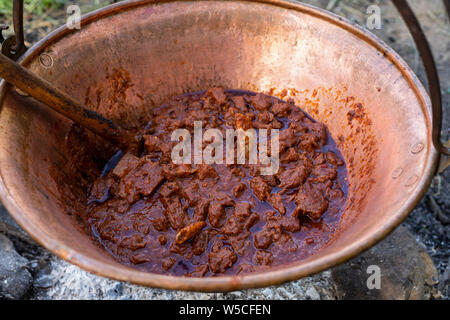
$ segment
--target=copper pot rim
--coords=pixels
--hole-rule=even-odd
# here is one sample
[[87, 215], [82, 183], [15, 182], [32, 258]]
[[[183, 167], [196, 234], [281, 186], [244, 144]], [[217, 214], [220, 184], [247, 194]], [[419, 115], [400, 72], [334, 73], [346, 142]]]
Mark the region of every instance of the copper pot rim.
[[[0, 182], [0, 200], [9, 212], [23, 229], [38, 243], [59, 257], [91, 273], [113, 279], [151, 287], [176, 290], [185, 290], [205, 292], [222, 292], [273, 285], [295, 280], [318, 273], [343, 262], [368, 249], [387, 236], [406, 218], [425, 194], [433, 178], [440, 157], [431, 142], [422, 176], [414, 191], [405, 202], [401, 208], [382, 228], [359, 239], [351, 245], [323, 256], [292, 263], [275, 270], [239, 276], [228, 276], [193, 278], [165, 275], [142, 272], [128, 267], [102, 263], [60, 243], [47, 233], [30, 223], [21, 209], [9, 192], [2, 176]], [[276, 6], [289, 10], [295, 10], [316, 17], [333, 24], [351, 33], [375, 48], [385, 56], [401, 73], [417, 96], [423, 107], [427, 120], [428, 134], [431, 135], [430, 99], [423, 85], [405, 61], [392, 49], [370, 32], [344, 18], [323, 9], [301, 3], [295, 3], [283, 0], [245, 0], [248, 4], [259, 3]], [[107, 16], [113, 15], [120, 11], [149, 4], [176, 2], [178, 0], [165, 0], [161, 1], [147, 0], [131, 0], [113, 4], [84, 15], [81, 19], [81, 26], [86, 25]], [[75, 32], [63, 25], [46, 36], [27, 51], [20, 59], [20, 63], [25, 66], [49, 46], [68, 34]], [[0, 101], [2, 101], [8, 87], [3, 80], [0, 84]]]

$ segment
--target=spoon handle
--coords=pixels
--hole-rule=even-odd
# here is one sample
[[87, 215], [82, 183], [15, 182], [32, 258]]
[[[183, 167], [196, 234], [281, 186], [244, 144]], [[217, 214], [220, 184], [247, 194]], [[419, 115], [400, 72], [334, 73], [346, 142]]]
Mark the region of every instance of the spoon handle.
[[54, 110], [82, 126], [110, 141], [122, 149], [128, 149], [130, 145], [135, 143], [133, 135], [129, 131], [122, 128], [117, 124], [111, 120], [105, 118], [96, 112], [86, 108], [49, 82], [39, 77], [14, 61], [1, 54], [0, 55], [0, 76], [8, 82]]

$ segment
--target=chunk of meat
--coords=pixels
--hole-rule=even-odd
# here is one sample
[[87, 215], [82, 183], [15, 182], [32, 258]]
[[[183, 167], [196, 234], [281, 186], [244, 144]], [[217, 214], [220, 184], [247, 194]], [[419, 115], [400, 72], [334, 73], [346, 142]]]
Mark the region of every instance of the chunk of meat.
[[324, 182], [328, 180], [332, 180], [336, 178], [337, 177], [337, 173], [336, 169], [330, 168], [325, 165], [319, 165], [321, 166], [317, 166], [312, 169], [311, 174], [315, 176], [314, 181], [320, 182]]
[[261, 201], [262, 201], [266, 200], [269, 196], [271, 191], [271, 187], [269, 185], [263, 178], [258, 176], [259, 177], [255, 177], [250, 180], [250, 186], [252, 189], [255, 196]]
[[234, 215], [240, 217], [246, 218], [250, 216], [251, 212], [251, 204], [247, 202], [240, 202], [236, 204], [234, 210]]
[[273, 230], [265, 228], [260, 231], [254, 234], [254, 244], [256, 248], [261, 249], [266, 249], [272, 244], [274, 240], [273, 235]]
[[213, 245], [209, 254], [209, 265], [212, 272], [217, 273], [223, 273], [229, 268], [237, 261], [237, 256], [232, 249], [224, 245], [220, 242], [213, 243]]
[[233, 167], [231, 170], [232, 174], [239, 177], [245, 177], [246, 175], [244, 171], [243, 172], [242, 168], [237, 167]]
[[300, 221], [297, 217], [291, 216], [282, 216], [279, 220], [281, 228], [285, 231], [291, 232], [292, 233], [300, 231], [301, 226]]
[[197, 183], [191, 183], [183, 189], [183, 195], [187, 200], [188, 201], [190, 206], [194, 206], [201, 200], [202, 196], [200, 192], [200, 189]]
[[207, 95], [214, 99], [217, 103], [222, 104], [226, 102], [227, 98], [226, 94], [223, 88], [212, 88], [207, 91]]
[[158, 241], [160, 245], [165, 245], [167, 243], [167, 239], [166, 236], [162, 235], [161, 234], [158, 238]]
[[333, 182], [330, 180], [326, 180], [322, 182], [317, 182], [315, 178], [311, 178], [310, 181], [314, 181], [314, 185], [317, 190], [321, 190], [319, 191], [323, 193], [321, 194], [325, 194], [327, 189], [332, 187], [333, 186]]
[[226, 222], [222, 230], [223, 233], [229, 235], [236, 235], [243, 232], [247, 231], [259, 220], [259, 216], [255, 213], [251, 213], [251, 205], [245, 202], [241, 202], [236, 204], [235, 209], [233, 214]]
[[122, 247], [130, 250], [133, 251], [144, 248], [146, 246], [146, 242], [144, 240], [143, 236], [139, 234], [135, 234], [133, 235], [125, 238], [120, 242], [119, 247]]
[[136, 215], [136, 217], [134, 220], [133, 224], [133, 228], [139, 232], [145, 235], [149, 234], [151, 225], [152, 225], [152, 221], [149, 219], [139, 214], [140, 215]]
[[274, 114], [279, 117], [287, 117], [288, 113], [289, 115], [290, 109], [291, 109], [289, 104], [282, 102], [276, 102], [272, 105], [271, 109]]
[[187, 177], [193, 174], [198, 171], [198, 168], [194, 168], [189, 164], [182, 164], [180, 165], [176, 165], [175, 169], [175, 173], [174, 173], [176, 177], [183, 178]]
[[181, 191], [181, 187], [175, 182], [168, 182], [164, 184], [163, 184], [160, 191], [160, 195], [165, 198], [167, 198], [173, 195], [179, 195]]
[[198, 168], [191, 167], [193, 166], [189, 164], [177, 164], [169, 163], [171, 164], [166, 164], [162, 165], [162, 174], [164, 178], [170, 181], [177, 181], [177, 179], [181, 178], [185, 178], [190, 176], [198, 171]]
[[238, 129], [246, 130], [252, 128], [252, 117], [246, 114], [238, 113], [237, 113], [235, 117], [235, 127]]
[[173, 253], [181, 255], [183, 255], [187, 253], [190, 246], [190, 244], [189, 243], [185, 243], [179, 244], [177, 242], [173, 241], [169, 249], [170, 252]]
[[285, 189], [297, 187], [304, 182], [304, 181], [308, 176], [310, 172], [309, 168], [308, 168], [304, 166], [299, 166], [294, 168], [286, 170], [282, 172], [278, 175], [278, 179], [280, 180], [280, 184], [279, 187], [283, 189]]
[[[225, 122], [227, 125], [231, 125], [234, 123], [236, 115], [239, 113], [239, 110], [233, 107], [231, 107], [227, 109], [223, 116], [224, 120], [225, 118]], [[206, 145], [205, 140], [203, 143], [203, 147], [207, 146]], [[208, 141], [209, 144], [212, 141]]]
[[271, 230], [273, 236], [275, 241], [278, 241], [282, 235], [283, 231], [291, 232], [295, 232], [299, 231], [301, 226], [300, 221], [297, 217], [293, 216], [278, 215], [274, 212], [269, 212], [266, 216], [266, 220], [267, 222], [265, 227], [267, 230]]
[[132, 256], [131, 255], [130, 262], [133, 264], [141, 264], [149, 262], [151, 262], [151, 259], [149, 255], [144, 253], [138, 253]]
[[244, 230], [250, 230], [250, 228], [258, 222], [260, 218], [258, 213], [253, 212], [246, 220], [244, 226]]
[[282, 129], [284, 125], [282, 125], [284, 124], [277, 119], [275, 118], [271, 121], [270, 126], [270, 128], [273, 129]]
[[138, 179], [134, 184], [139, 193], [145, 196], [152, 194], [153, 192], [163, 180], [162, 172], [161, 168], [157, 163], [151, 162], [147, 162], [140, 166], [134, 173], [134, 177]]
[[195, 124], [194, 125], [195, 121], [203, 121], [208, 123], [208, 114], [203, 110], [192, 110], [192, 111], [188, 113], [188, 114], [184, 120], [184, 126], [188, 128], [193, 129]]
[[168, 219], [164, 216], [161, 216], [151, 219], [153, 227], [158, 231], [163, 232], [164, 232], [168, 230], [170, 226]]
[[333, 152], [330, 151], [326, 153], [326, 158], [329, 164], [336, 166], [340, 166], [344, 165], [344, 163], [340, 157]]
[[202, 254], [207, 250], [208, 246], [209, 237], [207, 232], [203, 231], [194, 237], [192, 241], [192, 249], [194, 254], [198, 256]]
[[251, 246], [251, 243], [249, 239], [248, 239], [251, 234], [251, 233], [247, 231], [243, 231], [243, 232], [232, 235], [227, 236], [232, 248], [233, 248], [234, 252], [235, 252], [240, 255], [243, 256], [247, 255], [250, 250]]
[[248, 109], [246, 105], [246, 103], [243, 96], [234, 96], [233, 95], [232, 100], [236, 109], [238, 109], [240, 112], [245, 113], [249, 110]]
[[136, 168], [140, 163], [140, 159], [130, 153], [126, 153], [120, 160], [112, 171], [112, 174], [117, 177], [121, 178], [125, 177], [128, 173]]
[[320, 165], [325, 164], [325, 160], [324, 153], [321, 152], [317, 154], [313, 161], [313, 164], [316, 165]]
[[167, 257], [162, 260], [161, 265], [163, 269], [163, 270], [167, 271], [174, 265], [176, 261], [175, 259], [171, 257]]
[[144, 140], [144, 146], [149, 153], [156, 152], [161, 152], [164, 154], [170, 154], [171, 150], [169, 145], [165, 143], [158, 137], [154, 135], [145, 135], [143, 136]]
[[300, 138], [300, 143], [298, 144], [299, 148], [306, 151], [311, 152], [315, 149], [319, 147], [318, 142], [317, 144], [318, 139], [319, 138], [315, 135], [311, 133], [304, 133]]
[[225, 216], [225, 207], [234, 205], [234, 202], [229, 195], [222, 193], [216, 193], [214, 200], [210, 204], [208, 211], [208, 219], [212, 227], [220, 228], [222, 226]]
[[265, 175], [261, 177], [270, 185], [268, 186], [275, 187], [276, 187], [278, 183], [275, 175]]
[[239, 268], [237, 274], [242, 274], [249, 273], [253, 272], [256, 268], [252, 264], [246, 263], [241, 263], [239, 266]]
[[274, 119], [274, 115], [270, 112], [266, 110], [261, 113], [258, 114], [257, 119], [263, 123], [267, 124], [272, 122]]
[[295, 133], [294, 129], [290, 127], [286, 129], [279, 132], [279, 139], [280, 151], [284, 150], [297, 144], [298, 138]]
[[298, 246], [289, 233], [283, 233], [280, 237], [276, 244], [279, 247], [275, 250], [281, 250], [285, 252], [292, 253], [297, 251], [298, 247]]
[[111, 178], [106, 179], [104, 178], [100, 178], [93, 182], [89, 195], [89, 203], [95, 202], [99, 202], [100, 203], [104, 202], [108, 199], [111, 187], [114, 183], [114, 180]]
[[233, 194], [236, 198], [240, 197], [245, 190], [246, 189], [246, 185], [244, 183], [240, 183], [233, 187]]
[[193, 219], [195, 221], [205, 221], [207, 217], [208, 213], [209, 204], [210, 203], [205, 200], [201, 200], [197, 205], [194, 212]]
[[327, 135], [325, 126], [321, 123], [317, 122], [312, 122], [312, 121], [308, 119], [308, 123], [307, 125], [311, 133], [315, 135], [320, 146], [322, 146], [326, 144], [327, 140]]
[[294, 105], [295, 106], [291, 106], [291, 112], [288, 116], [289, 120], [293, 121], [294, 123], [298, 123], [302, 121], [306, 118], [304, 113], [297, 107]]
[[245, 218], [241, 218], [234, 215], [227, 220], [222, 229], [221, 229], [224, 234], [231, 235], [235, 235], [242, 231], [245, 220]]
[[279, 212], [280, 214], [284, 214], [286, 213], [286, 209], [283, 203], [281, 194], [277, 193], [274, 193], [273, 195], [272, 193], [269, 199], [269, 202], [273, 208]]
[[164, 213], [168, 220], [171, 226], [174, 230], [178, 230], [182, 228], [187, 224], [188, 216], [180, 201], [179, 197], [173, 197], [171, 198], [164, 198], [163, 202], [166, 209]]
[[315, 188], [311, 183], [307, 182], [301, 186], [294, 200], [297, 206], [293, 214], [297, 214], [301, 212], [306, 214], [313, 219], [319, 219], [323, 213], [328, 209], [328, 202], [320, 191]]
[[257, 93], [257, 94], [251, 97], [251, 104], [255, 109], [260, 110], [265, 110], [269, 108], [271, 100], [269, 97], [261, 93]]
[[119, 196], [126, 199], [130, 203], [132, 203], [139, 199], [139, 195], [147, 196], [153, 193], [153, 192], [164, 179], [161, 168], [157, 163], [151, 162], [145, 162], [124, 176], [121, 180], [119, 187]]
[[338, 200], [344, 197], [344, 194], [342, 190], [337, 186], [335, 187], [331, 187], [327, 188], [326, 193], [327, 198], [330, 200]]
[[296, 161], [300, 159], [299, 153], [295, 150], [295, 148], [290, 147], [284, 152], [281, 158], [281, 162], [286, 163], [292, 162]]
[[198, 172], [198, 176], [200, 180], [203, 180], [207, 178], [217, 178], [218, 176], [216, 171], [211, 165], [205, 164], [201, 164], [199, 169]]

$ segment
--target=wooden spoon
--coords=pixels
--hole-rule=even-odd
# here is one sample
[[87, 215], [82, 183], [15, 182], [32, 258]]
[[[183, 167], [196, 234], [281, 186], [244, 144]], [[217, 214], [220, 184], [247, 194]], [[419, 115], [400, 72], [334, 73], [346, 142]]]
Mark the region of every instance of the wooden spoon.
[[49, 107], [87, 129], [113, 143], [124, 151], [136, 153], [141, 143], [141, 139], [133, 133], [128, 130], [122, 128], [117, 124], [111, 120], [106, 118], [94, 111], [88, 109], [73, 99], [64, 92], [57, 88], [49, 82], [39, 77], [20, 65], [14, 61], [1, 54], [0, 55], [0, 77]]

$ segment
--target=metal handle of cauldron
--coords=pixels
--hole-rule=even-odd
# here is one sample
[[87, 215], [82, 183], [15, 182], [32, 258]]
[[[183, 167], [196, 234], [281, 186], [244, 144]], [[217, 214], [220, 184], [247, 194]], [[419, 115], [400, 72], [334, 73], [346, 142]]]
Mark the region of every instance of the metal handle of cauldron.
[[[450, 140], [444, 145], [441, 140], [442, 114], [442, 99], [439, 78], [435, 62], [428, 42], [418, 20], [409, 6], [406, 0], [392, 0], [407, 26], [414, 40], [416, 46], [421, 56], [427, 76], [432, 108], [432, 141], [435, 147], [442, 155], [438, 172], [441, 172], [450, 166], [450, 150], [449, 146]], [[450, 0], [443, 0], [449, 19], [450, 19]]]
[[[15, 34], [9, 37], [5, 41], [1, 35], [0, 37], [2, 46], [1, 47], [2, 54], [13, 60], [17, 60], [27, 49], [24, 42], [23, 16], [23, 0], [13, 0], [13, 20], [14, 32]], [[0, 32], [7, 29], [9, 27], [4, 25], [0, 27]]]

